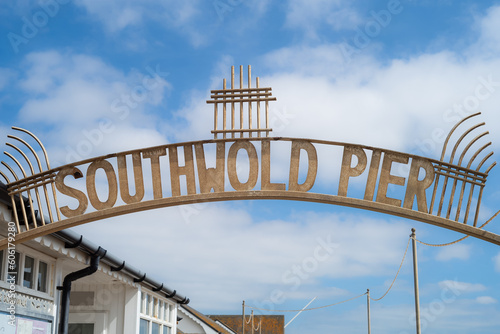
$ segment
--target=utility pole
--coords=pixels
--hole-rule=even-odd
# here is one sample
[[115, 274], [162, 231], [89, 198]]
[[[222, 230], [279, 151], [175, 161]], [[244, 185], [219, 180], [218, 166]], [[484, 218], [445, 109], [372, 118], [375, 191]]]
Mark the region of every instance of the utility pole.
[[370, 291], [371, 290], [367, 289], [367, 310], [368, 328], [368, 334], [371, 334], [371, 326], [370, 309]]
[[242, 308], [242, 334], [245, 334], [245, 321], [246, 323], [245, 316], [245, 302], [243, 299]]
[[420, 321], [420, 309], [419, 296], [418, 275], [417, 256], [416, 237], [415, 230], [413, 227], [411, 236], [412, 240], [413, 260], [414, 279], [415, 301], [416, 328], [416, 332], [417, 334], [421, 334]]

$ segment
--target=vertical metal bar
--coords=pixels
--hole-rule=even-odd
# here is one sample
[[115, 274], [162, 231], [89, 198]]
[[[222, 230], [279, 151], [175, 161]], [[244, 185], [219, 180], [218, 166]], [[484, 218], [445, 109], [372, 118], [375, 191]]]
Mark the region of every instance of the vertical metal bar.
[[25, 226], [27, 231], [31, 230], [30, 229], [29, 226], [29, 222], [27, 216], [27, 214], [23, 198], [22, 197], [22, 192], [19, 193], [20, 200], [21, 206], [21, 208], [22, 212]]
[[[218, 104], [216, 101], [214, 104], [214, 131], [216, 131], [217, 131], [218, 115]], [[215, 132], [214, 134], [214, 138], [217, 139], [218, 134]], [[216, 98], [215, 100], [217, 100]]]
[[[8, 138], [11, 138], [16, 140], [24, 144], [31, 151], [37, 162], [38, 168], [40, 173], [44, 172], [43, 171], [43, 170], [40, 158], [31, 145], [24, 140], [16, 136], [8, 135]], [[46, 184], [43, 184], [43, 188], [45, 196], [45, 200], [47, 204], [47, 206], [50, 222], [54, 222], [49, 196]], [[43, 215], [41, 215], [41, 216], [43, 220]]]
[[[51, 169], [50, 164], [48, 157], [47, 151], [42, 143], [39, 138], [29, 131], [18, 127], [12, 127], [12, 129], [16, 130], [21, 131], [29, 135], [38, 143], [42, 150], [43, 151], [46, 162], [47, 168], [49, 170]], [[54, 198], [54, 202], [58, 219], [58, 220], [62, 220], [61, 219], [60, 211], [58, 203], [56, 190], [55, 185], [53, 182], [51, 185]]]
[[[19, 196], [20, 200], [22, 214], [23, 214], [24, 223], [27, 231], [29, 231], [29, 226], [25, 207], [23, 199], [22, 192], [19, 192]], [[18, 181], [19, 179], [13, 169], [8, 164], [3, 161], [1, 163], [9, 170], [14, 177], [15, 181]], [[13, 209], [16, 214], [17, 211], [15, 208], [15, 202], [13, 202]], [[11, 195], [12, 201], [14, 200], [14, 195]]]
[[452, 191], [450, 197], [449, 203], [448, 206], [446, 218], [449, 219], [451, 213], [452, 205], [453, 207], [454, 196], [456, 191], [456, 187], [458, 182], [457, 179], [455, 179], [453, 180]]
[[61, 216], [59, 207], [58, 203], [56, 190], [55, 183], [56, 182], [52, 182], [51, 184], [53, 196], [54, 198], [54, 202], [58, 219], [59, 221], [61, 220]]
[[412, 240], [413, 260], [414, 280], [415, 302], [416, 327], [416, 332], [417, 334], [421, 334], [420, 321], [420, 310], [419, 297], [418, 274], [417, 253], [415, 228], [412, 228], [412, 232], [411, 236]]
[[464, 220], [464, 224], [466, 224], [468, 219], [470, 208], [470, 206], [472, 201], [474, 189], [475, 186], [472, 182], [470, 185], [470, 190], [466, 208]]
[[478, 197], [476, 210], [475, 215], [473, 226], [476, 227], [479, 213], [480, 206], [483, 192], [484, 188], [484, 185], [482, 185], [480, 189], [479, 197]]
[[[434, 185], [433, 193], [432, 194], [430, 206], [428, 214], [432, 214], [433, 208], [434, 208], [435, 198], [437, 190], [439, 183], [439, 181], [440, 175], [436, 173], [436, 177]], [[439, 167], [440, 166], [436, 166], [438, 167], [434, 169], [438, 169]]]
[[[33, 201], [32, 199], [30, 190], [26, 190], [28, 197], [31, 214], [35, 228], [37, 227], [36, 217], [33, 206]], [[17, 159], [8, 152], [4, 152], [4, 154], [5, 154], [11, 158], [17, 165], [21, 171], [25, 179], [27, 175], [24, 169]], [[28, 230], [29, 230], [28, 221], [25, 213], [24, 206], [24, 202], [22, 198], [22, 193], [20, 193], [20, 198], [22, 206], [25, 219], [25, 225], [27, 229]], [[15, 175], [15, 174], [11, 167], [6, 164], [7, 163], [1, 162], [6, 166], [7, 166], [13, 175]], [[16, 176], [16, 180], [17, 182], [17, 178]]]
[[[243, 129], [243, 101], [241, 101], [240, 104], [240, 129]], [[243, 67], [244, 66], [240, 65], [240, 89], [243, 89]], [[244, 131], [240, 132], [240, 137], [243, 137], [243, 132]], [[243, 97], [240, 98], [243, 99]]]
[[[257, 101], [257, 128], [259, 129], [261, 128], [260, 113], [260, 101], [261, 100]], [[258, 78], [257, 76], [256, 81], [257, 94], [259, 94], [259, 90], [258, 90], [260, 86], [259, 81], [259, 76]], [[257, 133], [259, 138], [260, 136], [261, 138], [261, 133], [260, 131]], [[259, 98], [259, 95], [256, 96]]]
[[[45, 222], [43, 210], [41, 203], [40, 196], [38, 191], [38, 187], [36, 187], [36, 182], [34, 183], [35, 187], [33, 189], [35, 193], [35, 196], [37, 201], [38, 209], [40, 214], [41, 220], [42, 225], [45, 225]], [[11, 147], [18, 151], [23, 157], [27, 163], [30, 169], [32, 175], [36, 174], [33, 166], [31, 162], [25, 153], [20, 149], [16, 146], [10, 143], [6, 143], [6, 145]], [[35, 227], [37, 227], [36, 221], [36, 217], [35, 220]], [[31, 206], [34, 203], [30, 203]]]
[[370, 291], [371, 290], [367, 289], [367, 312], [368, 330], [368, 334], [371, 334], [371, 326], [370, 309]]
[[[224, 91], [223, 104], [223, 130], [226, 130], [226, 103], [225, 101], [226, 99], [225, 94], [226, 96], [226, 91], [225, 93]], [[226, 89], [226, 80], [224, 77], [223, 82], [223, 90], [225, 91]], [[226, 138], [226, 132], [223, 132], [223, 138]]]
[[458, 221], [459, 219], [460, 214], [462, 206], [463, 198], [463, 197], [467, 183], [466, 181], [462, 181], [462, 185], [460, 195], [456, 212], [455, 221]]
[[[444, 199], [446, 191], [448, 181], [449, 177], [450, 176], [445, 176], [442, 193], [441, 195], [440, 202], [438, 209], [438, 211], [437, 215], [440, 216], [441, 216], [441, 213], [443, 206]], [[450, 174], [452, 173], [450, 172], [449, 172]]]
[[21, 233], [21, 231], [19, 223], [19, 218], [17, 213], [17, 209], [16, 207], [14, 195], [11, 195], [12, 210], [14, 215], [15, 223], [16, 223], [17, 233]]
[[[266, 120], [266, 129], [269, 129], [269, 102], [270, 101], [266, 100], [265, 110]], [[269, 137], [269, 131], [266, 131], [266, 137]]]
[[[252, 105], [251, 101], [249, 101], [248, 104], [248, 113], [249, 129], [252, 129]], [[249, 96], [249, 100], [252, 100], [251, 99], [251, 94], [250, 90], [251, 86], [251, 65], [248, 65], [248, 82]], [[252, 133], [253, 132], [249, 131], [249, 137], [252, 137]]]
[[[231, 107], [231, 129], [233, 130], [235, 129], [235, 107], [234, 98], [232, 98]], [[234, 90], [234, 66], [231, 66], [231, 90]], [[233, 132], [232, 133], [232, 138], [236, 137], [235, 136], [234, 130]], [[231, 92], [234, 94], [234, 91]]]

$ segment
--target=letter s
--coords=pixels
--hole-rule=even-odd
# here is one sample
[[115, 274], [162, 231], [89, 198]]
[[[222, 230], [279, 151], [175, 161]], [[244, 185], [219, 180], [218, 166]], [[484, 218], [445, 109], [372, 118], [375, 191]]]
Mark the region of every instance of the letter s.
[[88, 206], [88, 200], [86, 196], [83, 192], [76, 189], [70, 187], [63, 183], [66, 176], [72, 175], [76, 179], [81, 178], [83, 175], [79, 169], [75, 167], [68, 167], [61, 170], [57, 175], [55, 181], [57, 189], [63, 194], [78, 200], [79, 204], [77, 208], [73, 210], [66, 206], [60, 208], [61, 213], [68, 218], [84, 214]]

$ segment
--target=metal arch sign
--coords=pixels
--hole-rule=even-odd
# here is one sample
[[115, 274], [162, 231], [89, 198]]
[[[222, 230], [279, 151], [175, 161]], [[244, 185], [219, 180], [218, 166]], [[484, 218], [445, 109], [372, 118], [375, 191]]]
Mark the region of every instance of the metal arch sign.
[[[0, 174], [6, 180], [17, 230], [16, 244], [74, 226], [111, 217], [158, 208], [201, 202], [252, 199], [280, 199], [316, 202], [354, 207], [416, 220], [456, 231], [500, 245], [500, 236], [483, 229], [496, 215], [484, 223], [479, 222], [480, 203], [488, 174], [496, 163], [487, 163], [493, 154], [484, 152], [492, 143], [478, 144], [487, 132], [476, 133], [485, 123], [476, 124], [462, 132], [456, 131], [480, 113], [465, 118], [451, 130], [446, 140], [439, 160], [367, 146], [312, 139], [270, 137], [269, 116], [269, 102], [275, 100], [269, 87], [261, 88], [257, 77], [255, 88], [251, 86], [251, 72], [248, 68], [248, 87], [243, 89], [243, 74], [240, 66], [240, 88], [234, 88], [234, 66], [231, 75], [231, 88], [227, 88], [225, 78], [222, 90], [213, 90], [209, 103], [214, 104], [214, 139], [166, 145], [112, 154], [82, 161], [51, 169], [46, 150], [40, 140], [29, 131], [13, 127], [29, 140], [9, 135], [17, 144], [7, 143], [15, 152], [5, 152], [12, 164], [1, 161], [7, 171]], [[279, 145], [279, 154], [289, 155], [285, 176], [280, 179], [272, 179], [272, 152], [276, 152]], [[339, 171], [333, 186], [318, 193], [313, 190], [314, 185], [328, 183], [318, 178], [318, 168], [324, 165], [329, 169]], [[339, 150], [341, 158], [333, 162], [331, 158], [323, 155], [324, 147]], [[394, 174], [394, 165], [405, 166], [406, 175]], [[44, 153], [44, 159], [40, 158], [29, 141], [36, 143]], [[450, 137], [462, 133], [450, 150]], [[347, 191], [354, 184], [363, 189], [359, 192]], [[105, 192], [97, 186], [98, 180], [103, 179]], [[7, 238], [0, 241], [0, 249], [7, 246]], [[210, 159], [206, 159], [206, 153], [211, 153]]]

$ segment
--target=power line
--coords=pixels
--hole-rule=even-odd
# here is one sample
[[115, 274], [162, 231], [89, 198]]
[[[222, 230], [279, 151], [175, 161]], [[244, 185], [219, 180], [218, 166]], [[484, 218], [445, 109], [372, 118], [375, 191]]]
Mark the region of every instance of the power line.
[[391, 284], [388, 289], [381, 297], [376, 299], [370, 297], [371, 300], [375, 301], [379, 301], [385, 297], [389, 292], [392, 288], [397, 278], [402, 267], [408, 250], [411, 238], [409, 238], [408, 241], [403, 257], [398, 270]]
[[362, 294], [349, 299], [338, 302], [331, 304], [318, 307], [304, 309], [294, 310], [274, 310], [261, 308], [250, 306], [244, 306], [247, 308], [263, 311], [278, 312], [293, 312], [308, 311], [320, 309], [329, 307], [341, 304], [361, 297], [367, 294], [366, 293], [366, 292]]
[[[424, 245], [434, 247], [442, 247], [452, 245], [462, 241], [471, 236], [469, 235], [467, 235], [463, 237], [454, 241], [448, 243], [438, 244], [432, 244], [421, 241], [417, 239], [415, 240], [418, 242]], [[497, 216], [500, 214], [500, 209], [499, 211], [495, 213], [492, 217], [479, 227], [479, 229], [481, 229], [488, 224]]]

